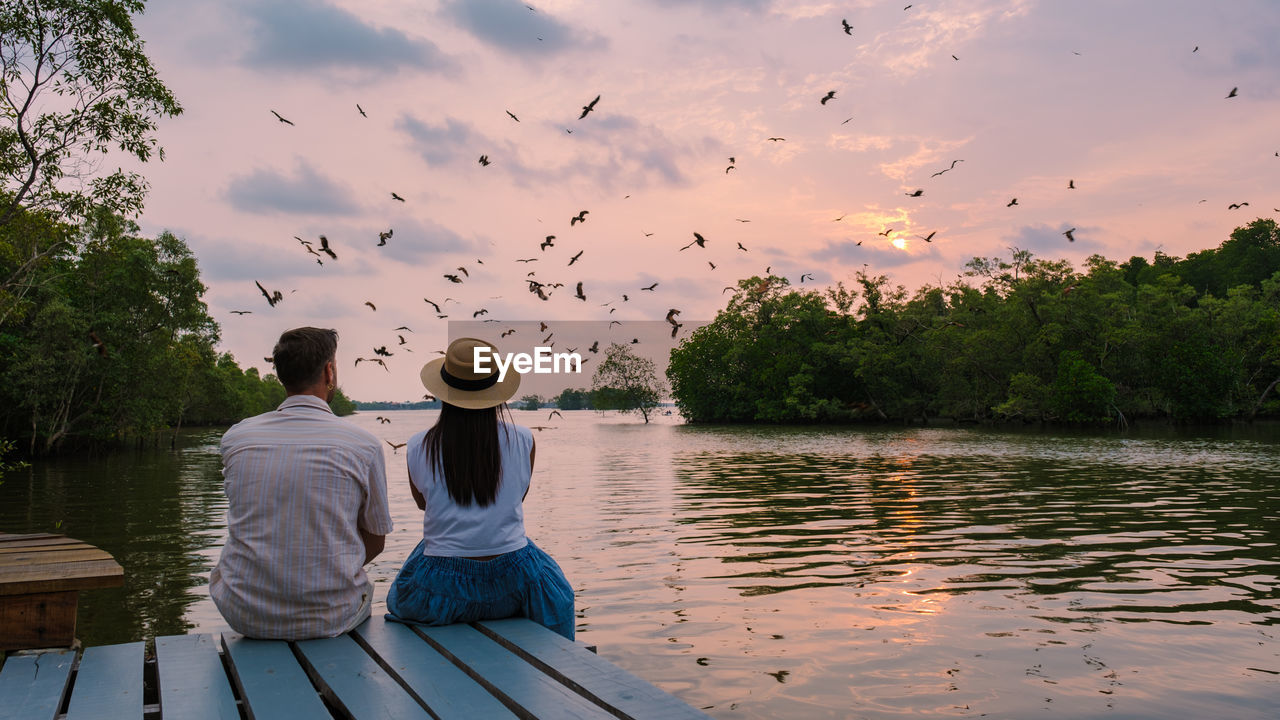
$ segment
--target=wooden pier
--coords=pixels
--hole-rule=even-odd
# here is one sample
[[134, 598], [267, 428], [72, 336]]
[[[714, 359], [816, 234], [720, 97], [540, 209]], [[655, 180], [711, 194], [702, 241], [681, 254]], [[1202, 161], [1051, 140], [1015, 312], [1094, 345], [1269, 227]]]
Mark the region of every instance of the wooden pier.
[[9, 656], [0, 670], [0, 720], [82, 720], [87, 718], [189, 720], [253, 720], [330, 718], [447, 720], [631, 718], [649, 720], [707, 718], [705, 714], [638, 677], [601, 658], [586, 648], [524, 618], [434, 627], [410, 626], [388, 621], [379, 615], [340, 637], [295, 642], [252, 640], [230, 633], [156, 637], [154, 659], [146, 659], [144, 642], [66, 650], [30, 651]]
[[0, 534], [0, 651], [4, 650], [69, 646], [73, 644], [79, 591], [90, 589], [122, 586], [124, 570], [107, 552], [78, 540], [61, 535], [43, 533], [25, 534]]

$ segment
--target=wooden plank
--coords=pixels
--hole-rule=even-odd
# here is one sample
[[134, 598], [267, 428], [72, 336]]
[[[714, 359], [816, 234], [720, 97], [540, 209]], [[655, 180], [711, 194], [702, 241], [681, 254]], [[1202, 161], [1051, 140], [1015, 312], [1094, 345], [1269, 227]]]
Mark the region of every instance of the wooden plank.
[[84, 548], [69, 550], [60, 548], [56, 550], [26, 548], [26, 552], [16, 553], [0, 554], [0, 582], [4, 581], [5, 574], [9, 568], [29, 566], [43, 564], [55, 564], [101, 560], [115, 560], [110, 554], [100, 549], [89, 546]]
[[378, 660], [380, 665], [399, 680], [439, 720], [482, 718], [496, 720], [516, 718], [500, 701], [434, 649], [407, 626], [378, 617], [365, 622], [351, 634]]
[[161, 713], [164, 720], [239, 720], [240, 716], [228, 679], [218, 654], [216, 641], [208, 634], [158, 637], [155, 641]]
[[8, 657], [0, 671], [0, 720], [53, 720], [57, 715], [67, 688], [75, 655], [74, 651], [66, 650]]
[[91, 548], [95, 546], [70, 538], [61, 537], [51, 540], [34, 540], [6, 541], [0, 542], [0, 554], [12, 552], [22, 552], [29, 551], [34, 548], [52, 551], [64, 548]]
[[620, 717], [655, 719], [705, 719], [709, 716], [648, 682], [597, 656], [578, 644], [528, 619], [514, 618], [504, 620], [479, 622], [477, 626], [479, 630], [551, 676], [597, 703], [614, 709]]
[[104, 560], [24, 566], [6, 569], [0, 576], [0, 595], [25, 594], [122, 586], [123, 582], [123, 568], [113, 560]]
[[331, 716], [287, 642], [249, 639], [234, 633], [223, 633], [222, 643], [234, 683], [239, 691], [245, 713], [249, 720], [264, 720], [276, 718], [330, 718]]
[[70, 647], [74, 641], [78, 595], [77, 591], [69, 590], [61, 592], [0, 596], [0, 650]]
[[561, 720], [617, 717], [523, 660], [474, 628], [462, 623], [438, 627], [413, 627], [434, 647], [462, 667], [468, 674], [500, 699], [519, 716], [525, 718], [557, 718]]
[[30, 540], [41, 540], [65, 538], [67, 536], [60, 534], [42, 533], [12, 534], [0, 533], [0, 543]]
[[139, 642], [87, 648], [81, 657], [74, 683], [66, 720], [140, 720], [143, 716], [143, 675], [145, 642]]
[[304, 668], [326, 698], [342, 713], [357, 720], [388, 719], [414, 719], [427, 720], [431, 717], [424, 708], [365, 652], [348, 634], [337, 637], [296, 642]]

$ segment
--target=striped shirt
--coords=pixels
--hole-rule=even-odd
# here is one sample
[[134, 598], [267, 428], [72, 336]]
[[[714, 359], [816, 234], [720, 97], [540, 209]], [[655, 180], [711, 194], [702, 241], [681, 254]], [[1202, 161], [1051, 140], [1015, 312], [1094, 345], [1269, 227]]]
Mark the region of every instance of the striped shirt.
[[335, 636], [348, 630], [362, 615], [362, 602], [373, 590], [363, 567], [365, 550], [358, 528], [372, 535], [387, 535], [392, 529], [387, 497], [384, 455], [380, 442], [374, 435], [334, 415], [324, 401], [308, 394], [288, 397], [276, 410], [244, 420], [226, 431], [221, 442], [227, 510], [228, 536], [210, 580], [210, 595], [231, 628], [249, 637], [288, 640]]

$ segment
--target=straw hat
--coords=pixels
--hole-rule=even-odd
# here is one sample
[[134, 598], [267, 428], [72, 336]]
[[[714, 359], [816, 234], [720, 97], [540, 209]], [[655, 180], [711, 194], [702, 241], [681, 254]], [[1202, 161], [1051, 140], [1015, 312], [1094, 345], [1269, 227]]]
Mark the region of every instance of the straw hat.
[[[423, 384], [429, 392], [443, 402], [466, 409], [483, 409], [497, 406], [513, 397], [519, 388], [521, 375], [509, 366], [502, 380], [498, 380], [499, 374], [493, 358], [497, 353], [496, 347], [487, 342], [474, 338], [459, 338], [450, 343], [444, 356], [428, 362], [421, 370], [420, 375]], [[476, 372], [474, 368], [475, 351], [476, 347], [488, 347], [488, 372]]]

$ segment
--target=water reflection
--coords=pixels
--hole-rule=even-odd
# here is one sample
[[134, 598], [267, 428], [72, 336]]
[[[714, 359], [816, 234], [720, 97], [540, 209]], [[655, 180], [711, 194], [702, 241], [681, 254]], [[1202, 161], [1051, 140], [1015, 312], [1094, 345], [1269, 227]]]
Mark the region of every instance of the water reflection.
[[210, 552], [215, 556], [223, 535], [225, 510], [216, 445], [209, 447], [209, 433], [188, 435], [184, 452], [154, 451], [125, 452], [90, 458], [64, 458], [54, 462], [36, 462], [28, 469], [6, 475], [0, 487], [0, 532], [61, 532], [110, 552], [124, 569], [124, 586], [81, 593], [76, 635], [90, 645], [125, 642], [145, 637], [183, 632], [192, 625], [186, 618], [188, 610], [200, 597], [192, 591], [207, 580]]
[[[537, 465], [525, 512], [530, 535], [559, 561], [578, 594], [579, 638], [600, 646], [602, 655], [721, 718], [822, 718], [915, 716], [1190, 717], [1270, 718], [1280, 699], [1280, 650], [1274, 627], [1280, 619], [1280, 494], [1274, 486], [1280, 443], [1262, 434], [1117, 436], [1029, 434], [960, 429], [713, 428], [681, 426], [662, 418], [650, 426], [588, 412], [570, 412], [537, 436]], [[221, 624], [203, 586], [222, 541], [225, 507], [214, 432], [194, 436], [183, 450], [50, 463], [0, 484], [0, 531], [48, 530], [61, 518], [66, 532], [112, 551], [126, 567], [126, 589], [86, 593], [79, 635], [92, 645]], [[421, 536], [421, 516], [409, 496], [403, 455], [386, 451], [395, 531], [370, 571], [381, 599], [400, 562]], [[395, 443], [434, 422], [434, 412], [402, 412], [387, 426], [358, 415], [351, 420]], [[515, 413], [527, 425], [547, 425], [545, 413]]]

